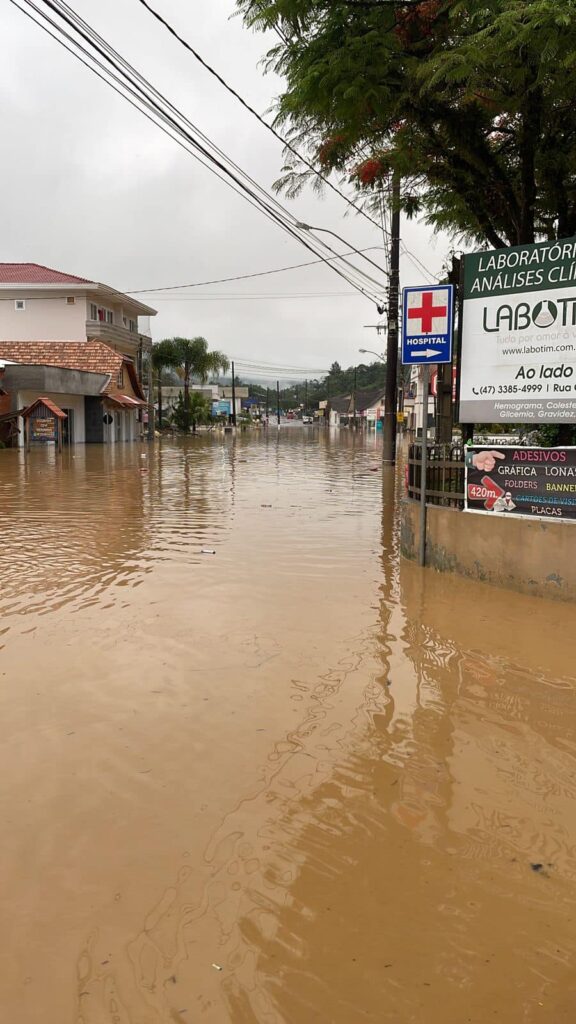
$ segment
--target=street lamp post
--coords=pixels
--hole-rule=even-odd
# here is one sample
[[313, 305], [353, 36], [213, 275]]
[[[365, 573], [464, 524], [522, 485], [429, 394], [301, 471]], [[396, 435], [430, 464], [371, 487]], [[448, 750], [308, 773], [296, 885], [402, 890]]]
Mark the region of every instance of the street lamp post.
[[386, 361], [383, 355], [376, 352], [372, 350], [369, 350], [364, 348], [360, 348], [359, 351], [362, 354], [371, 354], [375, 356], [381, 361], [385, 364]]

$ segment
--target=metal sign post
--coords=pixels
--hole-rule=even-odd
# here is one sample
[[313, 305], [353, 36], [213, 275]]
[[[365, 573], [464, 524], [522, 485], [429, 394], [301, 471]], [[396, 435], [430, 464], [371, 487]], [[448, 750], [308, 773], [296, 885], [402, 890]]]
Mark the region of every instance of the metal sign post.
[[422, 434], [420, 480], [420, 527], [419, 550], [419, 564], [422, 568], [426, 563], [426, 528], [427, 524], [426, 505], [427, 475], [428, 456], [427, 449], [429, 393], [429, 367], [426, 363], [423, 368], [422, 391]]
[[419, 565], [424, 567], [426, 556], [426, 493], [428, 454], [427, 450], [430, 366], [452, 362], [454, 289], [452, 285], [407, 287], [403, 291], [402, 361], [403, 365], [422, 365], [422, 427], [420, 477], [420, 518]]

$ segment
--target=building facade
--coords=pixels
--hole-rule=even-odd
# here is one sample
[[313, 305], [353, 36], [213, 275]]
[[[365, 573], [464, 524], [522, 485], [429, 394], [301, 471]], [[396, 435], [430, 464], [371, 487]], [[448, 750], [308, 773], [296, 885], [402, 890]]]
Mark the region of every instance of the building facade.
[[2, 440], [10, 439], [12, 445], [20, 446], [25, 442], [21, 412], [41, 396], [50, 400], [66, 413], [64, 443], [113, 443], [136, 440], [142, 433], [142, 413], [147, 403], [133, 362], [100, 341], [79, 342], [67, 341], [0, 342], [0, 365], [1, 411], [4, 425]]
[[[71, 443], [113, 443], [132, 440], [140, 436], [146, 399], [143, 384], [143, 372], [152, 343], [149, 330], [149, 317], [155, 315], [155, 310], [109, 286], [33, 263], [0, 263], [0, 358], [4, 367], [2, 374], [4, 433], [10, 433], [11, 442], [22, 443], [21, 421], [17, 414], [42, 394], [67, 412], [65, 440]], [[15, 415], [16, 420], [6, 427], [6, 418]]]
[[133, 361], [141, 378], [143, 354], [152, 347], [148, 319], [156, 314], [156, 310], [107, 285], [32, 263], [2, 263], [0, 267], [0, 340], [21, 341], [77, 341], [100, 340]]

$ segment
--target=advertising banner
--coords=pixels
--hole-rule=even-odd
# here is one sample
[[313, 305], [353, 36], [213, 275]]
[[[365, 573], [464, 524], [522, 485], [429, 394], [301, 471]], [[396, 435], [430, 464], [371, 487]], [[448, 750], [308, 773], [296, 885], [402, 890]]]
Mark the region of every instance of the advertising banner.
[[56, 419], [52, 417], [48, 418], [41, 418], [33, 417], [30, 421], [30, 437], [32, 441], [55, 441], [57, 437]]
[[467, 448], [465, 457], [466, 471], [466, 509], [479, 512], [494, 512], [559, 520], [576, 520], [576, 447], [553, 449], [499, 446], [494, 448], [482, 447]]
[[464, 257], [464, 279], [461, 332], [460, 422], [477, 423], [576, 423], [576, 238], [557, 242], [546, 242], [472, 254]]
[[224, 415], [228, 416], [231, 415], [231, 401], [225, 400], [221, 400], [212, 402], [212, 416], [219, 416]]

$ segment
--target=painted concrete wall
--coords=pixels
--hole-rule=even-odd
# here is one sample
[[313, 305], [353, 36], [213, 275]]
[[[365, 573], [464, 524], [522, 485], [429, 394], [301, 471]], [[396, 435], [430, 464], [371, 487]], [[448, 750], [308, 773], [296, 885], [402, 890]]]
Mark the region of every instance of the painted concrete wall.
[[[126, 306], [110, 297], [94, 294], [71, 294], [75, 301], [69, 305], [66, 293], [53, 292], [43, 296], [32, 289], [28, 292], [24, 289], [11, 293], [3, 290], [0, 305], [0, 339], [20, 341], [25, 340], [83, 340], [89, 337], [102, 337], [102, 340], [128, 344], [130, 356], [139, 348], [138, 317]], [[92, 317], [92, 305], [112, 311], [114, 324], [108, 324]], [[128, 332], [129, 319], [136, 323], [136, 333]], [[24, 300], [25, 310], [16, 310], [16, 300]], [[124, 326], [124, 316], [128, 322]]]
[[86, 338], [86, 297], [76, 295], [74, 305], [67, 305], [66, 296], [53, 296], [42, 298], [33, 298], [23, 293], [19, 296], [25, 303], [25, 308], [22, 312], [15, 309], [15, 298], [3, 296], [0, 305], [0, 340], [82, 340]]
[[104, 442], [112, 444], [138, 440], [140, 436], [140, 425], [137, 410], [123, 409], [113, 408], [107, 408], [106, 412], [112, 416], [112, 423], [104, 425]]
[[[476, 514], [437, 506], [427, 506], [427, 565], [441, 572], [454, 573], [500, 587], [534, 595], [576, 602], [576, 522], [553, 522], [537, 519]], [[404, 557], [417, 560], [419, 544], [419, 503], [405, 499], [402, 506], [401, 550]]]

